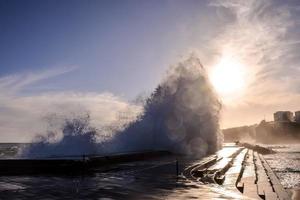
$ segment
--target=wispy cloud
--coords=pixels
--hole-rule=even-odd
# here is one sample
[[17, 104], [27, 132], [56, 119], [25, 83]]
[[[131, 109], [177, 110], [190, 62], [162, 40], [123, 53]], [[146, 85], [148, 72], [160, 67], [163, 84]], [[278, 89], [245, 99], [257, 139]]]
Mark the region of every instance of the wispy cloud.
[[120, 113], [126, 113], [126, 117], [135, 117], [141, 111], [141, 107], [133, 105], [122, 99], [117, 97], [110, 93], [73, 92], [69, 91], [59, 92], [46, 92], [34, 94], [21, 95], [21, 92], [27, 87], [37, 85], [40, 81], [62, 75], [76, 69], [76, 67], [63, 67], [49, 70], [24, 74], [17, 74], [4, 77], [0, 77], [0, 142], [29, 142], [38, 134], [46, 134], [49, 125], [48, 116], [55, 115], [56, 120], [55, 122], [57, 127], [61, 126], [65, 118], [74, 117], [83, 113], [89, 113], [91, 117], [91, 124], [97, 128], [100, 128], [117, 120], [127, 120], [125, 119], [120, 119]]
[[[224, 20], [225, 28], [215, 40], [215, 47], [221, 54], [228, 53], [240, 59], [248, 69], [247, 79], [248, 87], [243, 97], [235, 102], [231, 105], [226, 105], [224, 120], [224, 124], [238, 125], [238, 123], [230, 123], [232, 113], [238, 114], [237, 110], [244, 115], [250, 115], [249, 120], [243, 123], [251, 123], [263, 118], [263, 115], [267, 113], [270, 118], [273, 111], [277, 109], [292, 110], [296, 110], [300, 108], [297, 102], [300, 102], [300, 91], [296, 88], [300, 88], [300, 56], [298, 52], [300, 51], [300, 38], [299, 34], [300, 28], [299, 20], [300, 14], [300, 3], [296, 1], [289, 1], [289, 5], [286, 1], [264, 0], [250, 0], [246, 1], [232, 0], [212, 0], [210, 5], [215, 7], [220, 15]], [[249, 111], [255, 106], [256, 115]]]
[[55, 68], [37, 72], [32, 72], [17, 74], [10, 75], [2, 77], [0, 77], [0, 89], [1, 93], [12, 94], [13, 94], [25, 88], [25, 87], [40, 81], [54, 77], [70, 72], [76, 69], [78, 67], [74, 66], [66, 66], [59, 68]]

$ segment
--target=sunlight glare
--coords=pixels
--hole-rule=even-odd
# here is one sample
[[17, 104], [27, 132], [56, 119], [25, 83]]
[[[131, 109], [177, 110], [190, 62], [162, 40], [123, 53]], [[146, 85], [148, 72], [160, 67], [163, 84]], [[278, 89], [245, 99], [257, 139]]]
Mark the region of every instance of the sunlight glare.
[[243, 90], [245, 86], [245, 69], [243, 65], [236, 59], [232, 57], [228, 56], [223, 56], [218, 64], [213, 68], [211, 73], [210, 76], [211, 81], [217, 92], [218, 93], [222, 96], [233, 96], [238, 95], [243, 92]]

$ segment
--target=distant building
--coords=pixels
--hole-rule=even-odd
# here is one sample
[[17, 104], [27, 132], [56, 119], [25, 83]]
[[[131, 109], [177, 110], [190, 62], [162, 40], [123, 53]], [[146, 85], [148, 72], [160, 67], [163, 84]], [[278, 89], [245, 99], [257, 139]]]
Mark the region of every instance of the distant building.
[[[276, 111], [278, 112], [274, 113], [274, 121], [279, 122], [289, 122], [293, 121], [293, 113], [289, 111]], [[298, 114], [299, 116], [300, 118], [300, 113]]]
[[300, 123], [300, 111], [296, 111], [295, 114], [295, 121], [298, 123]]

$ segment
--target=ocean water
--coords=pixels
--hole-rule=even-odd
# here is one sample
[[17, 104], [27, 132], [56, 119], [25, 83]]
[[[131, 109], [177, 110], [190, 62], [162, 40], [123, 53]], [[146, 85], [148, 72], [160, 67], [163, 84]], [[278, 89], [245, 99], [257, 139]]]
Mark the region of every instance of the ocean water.
[[276, 151], [278, 153], [274, 154], [266, 155], [264, 156], [270, 166], [276, 174], [280, 181], [282, 185], [293, 193], [293, 199], [300, 199], [300, 144], [284, 144], [280, 145], [276, 144], [278, 145], [266, 145]]

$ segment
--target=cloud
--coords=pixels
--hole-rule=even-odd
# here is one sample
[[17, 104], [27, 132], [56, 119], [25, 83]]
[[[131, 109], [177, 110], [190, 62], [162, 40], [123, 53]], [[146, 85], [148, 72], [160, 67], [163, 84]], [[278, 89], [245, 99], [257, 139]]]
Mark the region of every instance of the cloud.
[[43, 80], [60, 75], [70, 72], [76, 69], [78, 67], [74, 66], [64, 66], [66, 67], [56, 68], [50, 69], [38, 72], [31, 72], [27, 73], [17, 74], [1, 77], [0, 78], [0, 92], [3, 93], [9, 94], [13, 94], [21, 90], [25, 87], [40, 81]]
[[125, 123], [135, 117], [141, 110], [140, 106], [133, 105], [110, 93], [98, 93], [84, 92], [86, 93], [68, 91], [60, 92], [47, 92], [30, 95], [21, 95], [22, 91], [28, 87], [37, 84], [39, 81], [67, 73], [75, 69], [73, 66], [60, 69], [56, 69], [24, 74], [16, 74], [0, 78], [0, 142], [29, 142], [38, 134], [46, 134], [48, 128], [51, 128], [49, 118], [51, 118], [51, 123], [55, 123], [55, 126], [60, 127], [65, 119], [75, 117], [82, 114], [89, 113], [91, 117], [91, 122], [94, 127], [100, 129], [114, 122]]
[[[300, 35], [299, 37], [300, 25], [299, 21], [300, 13], [300, 3], [296, 1], [254, 0], [243, 1], [235, 0], [215, 0], [210, 2], [210, 5], [216, 8], [218, 14], [223, 18], [225, 27], [219, 34], [215, 40], [214, 46], [221, 56], [225, 54], [229, 54], [238, 58], [247, 68], [247, 88], [243, 96], [230, 104], [225, 105], [223, 124], [226, 126], [234, 126], [239, 124], [237, 121], [231, 124], [233, 112], [238, 119], [242, 112], [243, 116], [248, 115], [249, 120], [245, 121], [238, 121], [241, 123], [252, 123], [263, 118], [263, 115], [267, 113], [270, 118], [272, 113], [278, 109], [289, 110], [300, 110], [298, 102], [300, 102], [300, 56], [298, 52], [300, 51]], [[251, 112], [251, 108], [255, 108], [256, 113]]]

